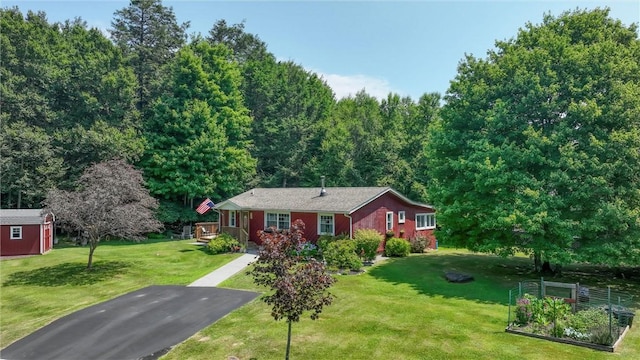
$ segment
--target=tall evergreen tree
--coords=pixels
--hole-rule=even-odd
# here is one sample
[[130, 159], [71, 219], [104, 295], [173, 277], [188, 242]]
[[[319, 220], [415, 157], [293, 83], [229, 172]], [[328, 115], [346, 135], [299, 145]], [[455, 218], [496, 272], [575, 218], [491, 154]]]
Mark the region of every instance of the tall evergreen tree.
[[111, 24], [113, 28], [109, 30], [112, 39], [123, 51], [133, 69], [137, 79], [137, 106], [139, 111], [144, 112], [152, 101], [159, 93], [156, 80], [161, 78], [161, 67], [169, 62], [177, 51], [186, 43], [186, 31], [189, 26], [189, 22], [178, 24], [172, 8], [163, 6], [160, 0], [132, 0], [129, 6], [115, 12], [115, 17]]
[[238, 24], [228, 25], [225, 20], [220, 20], [215, 23], [213, 27], [209, 32], [207, 39], [211, 44], [223, 44], [233, 51], [233, 58], [242, 65], [250, 61], [258, 61], [267, 58], [273, 58], [273, 55], [267, 51], [267, 45], [257, 35], [244, 32], [245, 25], [244, 21]]

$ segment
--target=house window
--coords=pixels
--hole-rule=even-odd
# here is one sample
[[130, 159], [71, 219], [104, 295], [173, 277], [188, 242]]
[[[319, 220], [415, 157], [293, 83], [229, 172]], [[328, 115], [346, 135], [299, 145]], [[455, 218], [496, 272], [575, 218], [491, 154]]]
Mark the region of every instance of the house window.
[[318, 227], [319, 235], [334, 235], [335, 233], [334, 216], [333, 214], [319, 214], [319, 225]]
[[405, 223], [405, 211], [398, 211], [398, 223], [403, 224], [401, 223]]
[[393, 230], [393, 212], [387, 212], [386, 215], [386, 230]]
[[18, 240], [22, 239], [22, 227], [20, 226], [13, 226], [10, 228], [11, 236], [10, 234], [10, 239], [14, 240]]
[[230, 211], [229, 214], [229, 226], [232, 227], [236, 227], [236, 211]]
[[266, 213], [265, 227], [267, 228], [274, 227], [279, 230], [290, 229], [290, 214], [286, 213]]
[[435, 214], [431, 213], [430, 214], [424, 213], [420, 214], [416, 214], [416, 229], [418, 230], [431, 229], [435, 228], [436, 225]]

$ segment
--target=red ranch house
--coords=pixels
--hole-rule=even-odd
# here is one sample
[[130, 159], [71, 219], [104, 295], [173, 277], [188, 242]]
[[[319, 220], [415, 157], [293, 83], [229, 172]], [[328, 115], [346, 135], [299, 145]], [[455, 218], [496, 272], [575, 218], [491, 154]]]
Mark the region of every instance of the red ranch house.
[[426, 237], [429, 241], [429, 247], [435, 248], [435, 238], [433, 232], [436, 225], [434, 207], [412, 201], [390, 187], [331, 187], [327, 188], [255, 188], [217, 204], [214, 209], [220, 213], [220, 223], [222, 232], [230, 233], [243, 242], [247, 240], [260, 244], [257, 232], [273, 226], [279, 229], [288, 229], [293, 221], [300, 219], [305, 223], [305, 237], [311, 241], [316, 241], [320, 235], [326, 234], [331, 235], [348, 234], [351, 238], [357, 229], [374, 229], [382, 234], [393, 231], [395, 237], [413, 238], [419, 236]]
[[53, 245], [53, 226], [54, 218], [53, 214], [49, 213], [43, 214], [43, 209], [0, 209], [0, 255], [5, 256], [43, 254], [52, 249]]

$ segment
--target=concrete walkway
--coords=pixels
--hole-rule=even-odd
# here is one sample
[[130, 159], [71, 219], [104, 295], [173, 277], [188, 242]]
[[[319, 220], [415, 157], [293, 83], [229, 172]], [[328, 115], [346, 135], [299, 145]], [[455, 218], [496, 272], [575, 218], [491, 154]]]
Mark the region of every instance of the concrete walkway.
[[190, 287], [215, 287], [227, 279], [246, 268], [250, 264], [257, 260], [257, 255], [254, 250], [244, 254], [238, 258], [213, 271], [210, 273], [188, 285]]

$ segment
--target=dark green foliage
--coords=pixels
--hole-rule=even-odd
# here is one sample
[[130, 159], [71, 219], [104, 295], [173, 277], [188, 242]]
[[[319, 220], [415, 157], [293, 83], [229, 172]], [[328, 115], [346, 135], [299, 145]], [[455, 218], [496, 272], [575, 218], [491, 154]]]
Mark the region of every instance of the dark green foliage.
[[640, 119], [637, 115], [640, 110], [640, 45], [636, 25], [626, 27], [609, 16], [609, 10], [597, 9], [592, 11], [578, 10], [555, 17], [546, 15], [541, 25], [526, 24], [512, 40], [498, 42], [485, 60], [468, 56], [460, 65], [439, 119], [430, 125], [428, 142], [429, 174], [433, 179], [429, 188], [432, 201], [438, 210], [438, 220], [443, 230], [436, 235], [448, 244], [478, 251], [507, 255], [523, 251], [556, 263], [579, 261], [610, 264], [640, 264], [640, 191]]
[[218, 44], [222, 44], [233, 50], [233, 59], [243, 65], [251, 61], [258, 61], [269, 58], [274, 59], [273, 55], [267, 51], [267, 45], [256, 35], [244, 32], [245, 23], [244, 20], [240, 23], [229, 26], [224, 19], [217, 21], [209, 32], [207, 40], [214, 45]]
[[137, 82], [136, 100], [138, 109], [144, 113], [152, 102], [160, 93], [160, 80], [164, 77], [160, 69], [171, 60], [176, 52], [183, 46], [186, 40], [186, 31], [189, 27], [189, 23], [178, 24], [172, 8], [163, 6], [161, 0], [132, 0], [128, 7], [116, 11], [109, 31], [115, 44], [121, 48], [136, 76]]
[[214, 24], [207, 38], [212, 44], [224, 44], [234, 51], [232, 57], [240, 63], [243, 81], [241, 87], [245, 102], [253, 117], [252, 129], [250, 137], [253, 142], [252, 155], [258, 160], [257, 169], [258, 178], [252, 180], [252, 186], [295, 186], [316, 184], [320, 174], [317, 173], [316, 158], [320, 153], [320, 143], [324, 130], [321, 125], [330, 114], [334, 101], [332, 91], [323, 80], [315, 74], [292, 62], [277, 62], [275, 56], [267, 51], [266, 44], [260, 40], [258, 36], [244, 32], [244, 23], [229, 26], [223, 19]]
[[354, 237], [355, 249], [354, 249], [356, 254], [361, 257], [363, 261], [371, 261], [375, 260], [377, 253], [378, 248], [383, 239], [383, 237], [380, 233], [373, 229], [359, 229], [355, 231]]
[[324, 130], [321, 126], [330, 115], [334, 104], [333, 93], [326, 83], [314, 73], [305, 70], [302, 66], [289, 62], [276, 62], [271, 58], [266, 58], [259, 61], [250, 62], [243, 67], [244, 77], [243, 90], [247, 104], [254, 118], [251, 130], [251, 136], [254, 146], [252, 153], [258, 160], [257, 168], [259, 185], [266, 186], [289, 187], [313, 184], [317, 185], [319, 177], [315, 164], [320, 153], [321, 139]]
[[207, 244], [207, 248], [210, 253], [215, 254], [225, 253], [232, 252], [236, 252], [240, 251], [241, 247], [239, 242], [229, 234], [222, 233], [213, 239]]
[[[86, 23], [78, 19], [61, 23], [48, 24], [45, 13], [28, 12], [24, 18], [17, 8], [0, 10], [2, 57], [0, 95], [0, 121], [8, 134], [17, 131], [7, 142], [21, 139], [30, 144], [33, 154], [41, 158], [38, 168], [31, 168], [35, 163], [15, 149], [9, 155], [3, 154], [4, 166], [12, 167], [16, 159], [25, 158], [24, 169], [38, 175], [39, 180], [29, 180], [14, 169], [2, 171], [2, 205], [10, 207], [38, 207], [43, 198], [43, 192], [39, 187], [52, 188], [51, 182], [60, 188], [73, 189], [78, 178], [87, 167], [117, 156], [128, 161], [137, 161], [143, 150], [143, 142], [137, 131], [140, 127], [139, 120], [132, 98], [135, 83], [132, 71], [125, 67], [121, 52], [97, 29], [88, 29]], [[19, 188], [23, 192], [19, 201], [15, 190]], [[5, 186], [14, 190], [5, 194]]]
[[50, 189], [56, 187], [57, 183], [64, 175], [64, 169], [62, 159], [56, 156], [54, 149], [52, 148], [50, 136], [39, 127], [29, 126], [23, 122], [17, 122], [8, 124], [3, 122], [0, 126], [1, 133], [0, 140], [0, 172], [1, 176], [0, 187], [3, 208], [39, 208], [42, 200]]
[[410, 249], [411, 253], [424, 253], [425, 250], [429, 243], [427, 238], [420, 236], [416, 236], [416, 237], [409, 239], [411, 248]]
[[325, 133], [321, 143], [322, 156], [318, 158], [316, 174], [326, 175], [330, 184], [342, 186], [391, 186], [415, 200], [427, 202], [426, 184], [429, 178], [424, 148], [427, 138], [427, 125], [437, 117], [440, 98], [438, 94], [424, 94], [417, 105], [409, 97], [402, 98], [396, 94], [391, 94], [381, 102], [361, 90], [354, 97], [338, 100], [331, 117], [322, 125]]
[[391, 238], [386, 241], [385, 248], [385, 255], [391, 257], [404, 257], [409, 255], [411, 247], [410, 243], [407, 240], [399, 238]]
[[[227, 198], [243, 190], [255, 171], [255, 161], [249, 154], [250, 143], [247, 137], [251, 122], [239, 91], [240, 75], [236, 64], [228, 60], [230, 51], [221, 45], [213, 47], [206, 42], [200, 41], [180, 50], [171, 66], [171, 78], [167, 86], [166, 93], [154, 108], [154, 115], [149, 121], [145, 133], [149, 145], [142, 163], [151, 192], [157, 197], [190, 207], [194, 197], [209, 197], [215, 201]], [[190, 221], [188, 217], [179, 221]]]
[[329, 267], [333, 268], [355, 270], [361, 269], [363, 264], [356, 252], [356, 244], [353, 240], [347, 239], [345, 240], [338, 240], [330, 242], [327, 246], [326, 251], [323, 251], [323, 257]]

